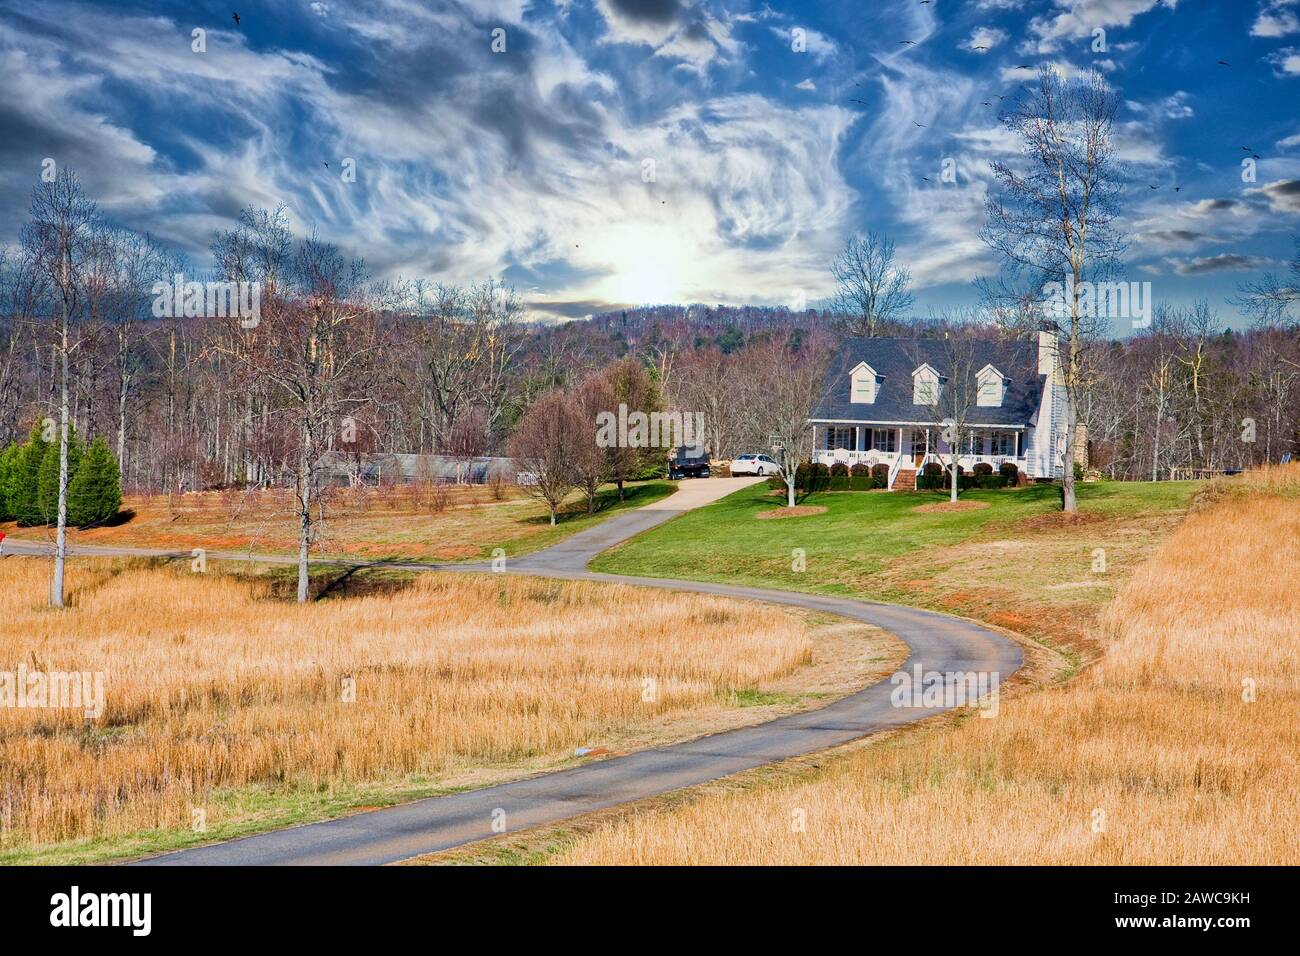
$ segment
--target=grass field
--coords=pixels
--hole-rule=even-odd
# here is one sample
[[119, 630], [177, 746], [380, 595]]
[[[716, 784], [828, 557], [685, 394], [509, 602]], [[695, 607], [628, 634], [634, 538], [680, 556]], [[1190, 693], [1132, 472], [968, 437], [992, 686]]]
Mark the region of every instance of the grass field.
[[1069, 684], [1006, 699], [996, 719], [955, 719], [878, 741], [781, 780], [769, 773], [752, 775], [666, 809], [620, 819], [538, 857], [565, 864], [1300, 864], [1295, 834], [1300, 828], [1300, 684], [1295, 663], [1300, 657], [1300, 552], [1300, 465], [1217, 485], [1147, 563], [1138, 568], [1102, 616], [1104, 658]]
[[[574, 763], [574, 747], [599, 745], [612, 749], [650, 746], [813, 706], [870, 682], [896, 664], [895, 642], [872, 630], [789, 611], [700, 595], [671, 595], [643, 589], [498, 576], [389, 575], [358, 596], [299, 605], [275, 600], [275, 576], [240, 577], [123, 561], [78, 560], [70, 563], [69, 609], [47, 608], [49, 562], [13, 557], [0, 560], [0, 588], [6, 596], [6, 619], [0, 627], [0, 671], [104, 672], [105, 708], [91, 721], [78, 709], [0, 708], [0, 862], [84, 862], [195, 843]], [[204, 818], [206, 832], [191, 831], [196, 809]], [[609, 628], [611, 606], [620, 608], [620, 628]], [[856, 654], [860, 665], [845, 672], [842, 660]]]
[[1059, 488], [1045, 485], [1005, 491], [969, 491], [961, 499], [987, 506], [958, 512], [918, 510], [947, 498], [936, 493], [827, 493], [811, 495], [800, 504], [826, 511], [774, 521], [756, 517], [778, 503], [762, 484], [753, 486], [642, 535], [595, 559], [592, 568], [607, 572], [702, 579], [871, 598], [939, 610], [987, 621], [1059, 650], [1073, 663], [1063, 676], [1096, 654], [1096, 616], [1135, 567], [1149, 556], [1185, 512], [1200, 482], [1129, 483], [1099, 482], [1079, 485], [1080, 513], [1074, 518], [1059, 513]]
[[[500, 501], [487, 486], [449, 485], [438, 489], [420, 485], [381, 489], [333, 489], [315, 547], [316, 556], [449, 562], [490, 558], [497, 547], [511, 557], [536, 551], [598, 522], [614, 512], [644, 505], [672, 493], [674, 485], [666, 481], [630, 482], [621, 503], [613, 486], [601, 490], [596, 515], [586, 515], [585, 502], [576, 495], [567, 501], [558, 526], [551, 528], [546, 507], [512, 486], [502, 487]], [[69, 529], [72, 543], [189, 550], [193, 548], [287, 554], [296, 551], [298, 531], [289, 490], [205, 492], [173, 496], [128, 497], [123, 504], [124, 520], [112, 526], [85, 530]], [[45, 539], [53, 536], [49, 528], [18, 528], [11, 522], [0, 527], [16, 539]]]

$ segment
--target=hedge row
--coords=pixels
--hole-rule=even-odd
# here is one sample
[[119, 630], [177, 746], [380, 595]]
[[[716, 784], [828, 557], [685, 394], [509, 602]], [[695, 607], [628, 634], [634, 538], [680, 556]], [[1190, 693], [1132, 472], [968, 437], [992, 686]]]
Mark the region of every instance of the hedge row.
[[[829, 465], [804, 461], [797, 466], [795, 477], [796, 490], [802, 493], [826, 491], [861, 491], [886, 488], [890, 466], [884, 463], [869, 467], [861, 462], [850, 467], [844, 463]], [[975, 487], [990, 489], [1017, 485], [1018, 469], [1014, 463], [1007, 462], [1002, 465], [998, 474], [994, 474], [992, 466], [987, 463], [977, 463], [971, 473], [958, 467], [959, 490], [964, 490]], [[923, 490], [942, 490], [950, 487], [950, 472], [943, 466], [935, 462], [928, 462], [922, 473], [917, 475], [916, 487]], [[769, 485], [774, 491], [786, 488], [782, 478], [774, 477], [769, 479]]]

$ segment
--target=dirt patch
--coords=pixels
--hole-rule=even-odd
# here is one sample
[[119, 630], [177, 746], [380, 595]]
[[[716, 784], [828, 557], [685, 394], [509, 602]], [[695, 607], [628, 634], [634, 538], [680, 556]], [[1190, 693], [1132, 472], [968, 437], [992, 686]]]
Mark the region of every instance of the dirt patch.
[[781, 507], [757, 513], [755, 517], [759, 519], [772, 519], [803, 516], [826, 513], [827, 506], [816, 506], [800, 505], [793, 507]]
[[1107, 520], [1106, 515], [1096, 512], [1052, 512], [1027, 518], [1015, 524], [1017, 528], [1028, 530], [1045, 530], [1074, 527], [1101, 523]]
[[960, 501], [954, 502], [933, 503], [914, 507], [913, 511], [921, 513], [942, 513], [978, 510], [990, 507], [989, 503], [982, 501]]

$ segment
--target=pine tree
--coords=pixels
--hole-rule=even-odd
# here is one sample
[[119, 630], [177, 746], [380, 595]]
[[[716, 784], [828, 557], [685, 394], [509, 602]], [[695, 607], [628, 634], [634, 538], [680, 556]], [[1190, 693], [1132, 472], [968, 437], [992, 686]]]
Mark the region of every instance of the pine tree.
[[0, 521], [14, 520], [15, 516], [10, 506], [9, 499], [9, 489], [20, 449], [16, 443], [11, 443], [0, 452]]
[[68, 494], [68, 523], [84, 527], [105, 522], [115, 516], [121, 508], [121, 497], [118, 465], [103, 438], [96, 438], [81, 457], [76, 472], [69, 485]]
[[43, 523], [38, 502], [38, 490], [39, 472], [49, 444], [43, 439], [39, 425], [34, 427], [28, 442], [19, 447], [9, 478], [7, 493], [9, 510], [20, 525], [27, 526]]
[[[37, 523], [56, 524], [59, 494], [60, 451], [58, 441], [49, 443], [45, 451], [38, 470], [36, 504], [38, 519]], [[68, 450], [68, 468], [69, 482], [78, 468], [83, 449], [82, 443], [73, 426], [69, 423]]]

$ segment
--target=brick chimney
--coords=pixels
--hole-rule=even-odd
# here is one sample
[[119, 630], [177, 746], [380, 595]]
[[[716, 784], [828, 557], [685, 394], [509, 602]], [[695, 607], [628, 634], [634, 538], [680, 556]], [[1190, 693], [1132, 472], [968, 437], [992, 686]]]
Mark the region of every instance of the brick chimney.
[[1040, 375], [1048, 375], [1054, 379], [1059, 362], [1059, 353], [1057, 336], [1053, 331], [1041, 330], [1038, 333], [1038, 371]]

